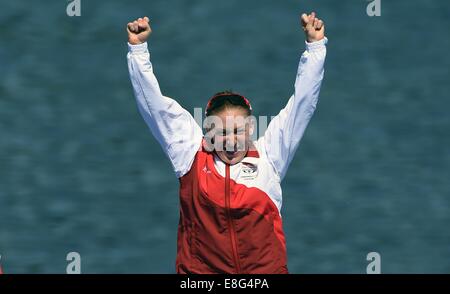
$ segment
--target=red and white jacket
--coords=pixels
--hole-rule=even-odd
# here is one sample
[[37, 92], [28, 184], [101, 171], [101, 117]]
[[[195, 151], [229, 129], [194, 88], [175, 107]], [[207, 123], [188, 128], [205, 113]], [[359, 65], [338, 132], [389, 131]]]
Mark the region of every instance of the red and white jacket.
[[253, 143], [257, 150], [248, 151], [246, 157], [240, 162], [231, 166], [222, 162], [214, 153], [205, 151], [202, 130], [188, 111], [183, 108], [174, 100], [162, 94], [155, 76], [146, 43], [135, 45], [128, 44], [129, 51], [127, 57], [130, 76], [139, 111], [153, 134], [167, 155], [180, 182], [180, 213], [176, 267], [177, 273], [287, 273], [286, 246], [281, 217], [282, 196], [281, 183], [316, 107], [324, 72], [327, 38], [320, 41], [306, 44], [306, 51], [301, 55], [294, 87], [294, 93], [279, 114], [271, 120], [263, 136]]

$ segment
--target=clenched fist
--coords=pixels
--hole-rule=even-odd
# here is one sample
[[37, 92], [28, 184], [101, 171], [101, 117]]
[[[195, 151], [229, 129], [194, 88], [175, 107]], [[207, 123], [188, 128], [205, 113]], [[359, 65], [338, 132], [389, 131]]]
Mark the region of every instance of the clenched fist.
[[323, 21], [316, 17], [315, 11], [314, 13], [313, 11], [310, 15], [305, 14], [301, 14], [301, 23], [306, 36], [308, 42], [313, 42], [321, 40], [324, 38], [325, 25], [324, 25]]
[[129, 43], [133, 45], [137, 45], [146, 42], [148, 38], [152, 31], [149, 22], [149, 18], [147, 17], [143, 17], [145, 18], [139, 18], [136, 20], [127, 24], [128, 40]]

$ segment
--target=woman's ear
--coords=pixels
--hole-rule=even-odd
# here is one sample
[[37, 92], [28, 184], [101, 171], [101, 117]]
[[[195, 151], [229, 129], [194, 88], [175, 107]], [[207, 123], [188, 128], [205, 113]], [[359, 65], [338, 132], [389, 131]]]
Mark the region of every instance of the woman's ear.
[[212, 152], [214, 149], [214, 133], [212, 128], [205, 128], [204, 143], [204, 148], [207, 150], [205, 151]]
[[249, 131], [250, 138], [251, 136], [253, 139], [255, 134], [256, 136], [256, 118], [253, 116], [249, 116], [248, 115], [247, 120]]

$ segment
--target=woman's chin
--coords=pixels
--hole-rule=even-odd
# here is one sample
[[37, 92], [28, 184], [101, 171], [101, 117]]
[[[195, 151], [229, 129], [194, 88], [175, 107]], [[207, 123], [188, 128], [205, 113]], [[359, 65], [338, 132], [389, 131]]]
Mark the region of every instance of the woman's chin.
[[232, 152], [224, 151], [220, 151], [222, 152], [217, 152], [220, 159], [227, 164], [232, 165], [238, 163], [244, 158], [245, 154], [245, 152], [241, 151]]

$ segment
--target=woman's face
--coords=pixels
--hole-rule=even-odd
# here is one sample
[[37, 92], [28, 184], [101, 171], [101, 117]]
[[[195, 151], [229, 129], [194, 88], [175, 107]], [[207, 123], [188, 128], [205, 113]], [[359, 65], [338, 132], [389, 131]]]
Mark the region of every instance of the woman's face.
[[245, 157], [251, 141], [251, 136], [253, 132], [253, 125], [245, 109], [238, 107], [230, 107], [224, 109], [217, 113], [208, 117], [208, 119], [212, 119], [212, 128], [209, 128], [208, 134], [213, 137], [214, 150], [220, 159], [224, 162], [231, 165], [238, 163]]

